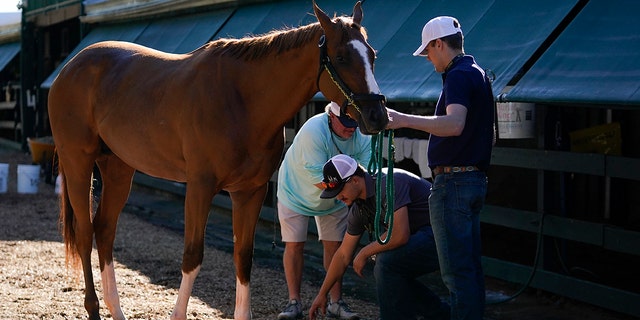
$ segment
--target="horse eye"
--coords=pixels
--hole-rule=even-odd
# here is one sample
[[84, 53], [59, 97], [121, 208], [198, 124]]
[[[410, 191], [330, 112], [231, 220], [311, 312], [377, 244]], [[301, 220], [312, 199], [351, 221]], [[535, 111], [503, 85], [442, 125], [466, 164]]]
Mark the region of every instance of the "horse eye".
[[347, 60], [344, 57], [344, 56], [339, 55], [337, 56], [336, 57], [337, 62], [342, 63], [343, 63]]

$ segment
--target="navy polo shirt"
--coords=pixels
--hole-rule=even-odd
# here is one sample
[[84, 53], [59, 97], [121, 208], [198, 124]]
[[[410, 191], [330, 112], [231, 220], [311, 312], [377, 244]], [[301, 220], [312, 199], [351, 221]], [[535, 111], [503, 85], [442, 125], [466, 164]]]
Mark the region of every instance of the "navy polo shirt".
[[474, 165], [483, 170], [488, 170], [493, 142], [494, 108], [494, 102], [489, 81], [481, 67], [477, 65], [473, 57], [466, 55], [455, 59], [450, 67], [442, 74], [443, 88], [436, 106], [435, 115], [446, 115], [446, 106], [452, 104], [460, 104], [466, 107], [467, 111], [465, 126], [460, 136], [442, 137], [431, 134], [428, 149], [428, 159], [429, 165], [432, 169], [438, 166], [465, 166]]

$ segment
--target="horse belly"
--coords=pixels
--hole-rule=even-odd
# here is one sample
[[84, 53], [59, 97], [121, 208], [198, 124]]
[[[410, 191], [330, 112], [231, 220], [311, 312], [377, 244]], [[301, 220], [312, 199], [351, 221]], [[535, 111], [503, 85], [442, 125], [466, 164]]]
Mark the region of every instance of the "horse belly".
[[[100, 128], [100, 134], [101, 138], [110, 151], [117, 156], [130, 166], [139, 171], [152, 176], [169, 180], [181, 182], [186, 182], [186, 166], [180, 143], [175, 139], [168, 139], [159, 134], [152, 134], [158, 130], [147, 131], [143, 134], [121, 126], [113, 126], [108, 128]], [[137, 127], [145, 127], [145, 125], [140, 125]]]

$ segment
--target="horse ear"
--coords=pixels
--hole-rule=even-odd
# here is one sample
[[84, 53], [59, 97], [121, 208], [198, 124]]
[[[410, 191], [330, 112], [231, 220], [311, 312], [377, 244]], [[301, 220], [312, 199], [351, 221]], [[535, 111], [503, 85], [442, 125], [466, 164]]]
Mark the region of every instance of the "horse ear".
[[363, 17], [362, 6], [361, 8], [362, 3], [363, 2], [359, 1], [355, 4], [353, 11], [353, 22], [360, 25]]
[[325, 31], [326, 32], [331, 24], [333, 23], [329, 17], [318, 7], [315, 1], [313, 1], [313, 4], [314, 12], [320, 24]]

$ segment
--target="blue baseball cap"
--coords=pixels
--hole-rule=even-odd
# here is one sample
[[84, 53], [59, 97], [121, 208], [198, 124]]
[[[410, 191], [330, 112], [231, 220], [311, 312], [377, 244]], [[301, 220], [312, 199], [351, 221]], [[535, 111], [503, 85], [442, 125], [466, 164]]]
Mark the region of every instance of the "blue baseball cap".
[[359, 127], [357, 121], [352, 118], [348, 115], [347, 114], [343, 114], [342, 115], [340, 106], [337, 103], [333, 102], [329, 102], [330, 110], [339, 120], [344, 127], [351, 128], [355, 128]]

